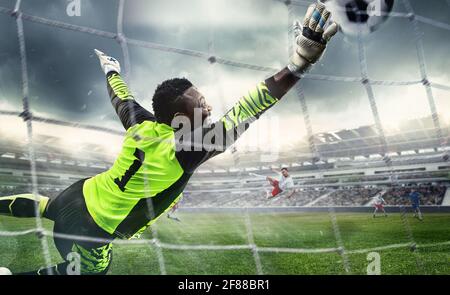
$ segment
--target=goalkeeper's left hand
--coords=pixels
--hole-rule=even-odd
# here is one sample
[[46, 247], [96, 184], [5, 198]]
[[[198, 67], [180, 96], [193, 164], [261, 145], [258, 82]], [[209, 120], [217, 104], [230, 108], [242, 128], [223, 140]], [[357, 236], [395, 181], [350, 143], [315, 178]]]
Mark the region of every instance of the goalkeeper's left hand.
[[108, 56], [104, 53], [96, 49], [94, 50], [100, 61], [101, 66], [103, 70], [106, 75], [110, 72], [116, 72], [120, 74], [121, 69], [120, 64], [115, 58]]
[[311, 65], [315, 63], [319, 60], [326, 48], [328, 41], [338, 32], [338, 26], [334, 21], [325, 28], [327, 22], [331, 15], [322, 2], [318, 1], [315, 3], [310, 5], [307, 10], [303, 23], [303, 28], [301, 28], [297, 20], [294, 24], [295, 44], [295, 51], [288, 66], [289, 70], [296, 75], [299, 76], [309, 69]]

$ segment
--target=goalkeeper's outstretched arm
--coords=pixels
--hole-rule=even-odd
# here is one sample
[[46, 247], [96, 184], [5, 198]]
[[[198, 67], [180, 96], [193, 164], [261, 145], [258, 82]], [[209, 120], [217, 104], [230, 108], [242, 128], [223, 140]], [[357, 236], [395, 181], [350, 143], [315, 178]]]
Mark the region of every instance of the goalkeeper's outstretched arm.
[[120, 75], [120, 64], [115, 58], [107, 56], [102, 52], [98, 50], [94, 50], [99, 58], [101, 66], [105, 73], [107, 80], [107, 87], [111, 102], [125, 129], [127, 130], [131, 127], [144, 121], [155, 121], [156, 119], [154, 115], [138, 104], [135, 100], [128, 87]]
[[299, 22], [294, 22], [295, 46], [295, 51], [290, 60], [288, 65], [280, 71], [259, 84], [244, 96], [217, 122], [211, 125], [211, 129], [223, 126], [224, 134], [223, 146], [204, 153], [200, 160], [200, 164], [212, 157], [219, 154], [234, 143], [234, 142], [249, 126], [253, 122], [280, 100], [299, 80], [304, 73], [314, 64], [320, 59], [326, 48], [328, 41], [338, 32], [338, 26], [335, 22], [327, 23], [331, 15], [324, 4], [319, 1], [309, 6], [301, 26]]

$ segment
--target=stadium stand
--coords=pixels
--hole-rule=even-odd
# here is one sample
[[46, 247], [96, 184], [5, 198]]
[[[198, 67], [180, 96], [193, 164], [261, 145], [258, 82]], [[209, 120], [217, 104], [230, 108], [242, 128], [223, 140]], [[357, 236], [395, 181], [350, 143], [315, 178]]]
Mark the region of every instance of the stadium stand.
[[202, 208], [211, 207], [269, 207], [303, 206], [317, 198], [331, 191], [328, 190], [305, 189], [298, 192], [290, 198], [286, 198], [286, 195], [281, 194], [279, 198], [268, 199], [266, 195], [266, 191], [262, 189], [263, 190], [249, 191], [235, 191], [234, 193], [224, 192], [220, 193], [212, 192], [201, 192], [203, 193], [195, 192], [189, 192], [185, 194], [180, 206], [189, 207], [198, 207]]

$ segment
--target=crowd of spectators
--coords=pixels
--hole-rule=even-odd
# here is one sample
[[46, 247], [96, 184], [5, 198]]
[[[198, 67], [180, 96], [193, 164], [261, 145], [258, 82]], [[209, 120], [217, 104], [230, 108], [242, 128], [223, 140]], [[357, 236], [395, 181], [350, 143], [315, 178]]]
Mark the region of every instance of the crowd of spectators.
[[[323, 188], [319, 189], [310, 188], [298, 189], [296, 193], [289, 198], [287, 193], [274, 198], [268, 198], [264, 189], [258, 190], [253, 189], [249, 190], [245, 189], [225, 192], [207, 192], [203, 191], [199, 192], [191, 191], [185, 193], [181, 205], [187, 207], [277, 207], [300, 206], [308, 205], [321, 207], [334, 206], [362, 206], [366, 205], [378, 194], [382, 195], [385, 200], [387, 205], [409, 205], [410, 201], [408, 197], [413, 188], [420, 193], [420, 201], [421, 205], [441, 205], [448, 187], [437, 184], [424, 184], [417, 186], [373, 187], [351, 187], [328, 189]], [[4, 185], [0, 187], [0, 196], [5, 196], [32, 192], [32, 188], [30, 184], [27, 185], [11, 186]], [[52, 198], [56, 197], [63, 189], [49, 186], [39, 188], [38, 193], [45, 196]]]
[[[268, 199], [264, 190], [260, 190], [227, 192], [192, 192], [186, 193], [181, 206], [190, 207], [277, 207], [300, 206], [310, 205], [315, 207], [342, 206], [364, 206], [369, 205], [375, 196], [380, 195], [384, 198], [387, 206], [409, 205], [410, 203], [408, 196], [413, 188], [408, 186], [397, 187], [349, 187], [334, 189], [304, 189], [297, 191], [290, 199], [283, 194], [278, 197]], [[447, 188], [445, 185], [431, 184], [423, 185], [413, 187], [415, 188], [421, 195], [420, 201], [421, 205], [441, 205]]]
[[231, 208], [242, 207], [276, 207], [299, 206], [303, 206], [313, 201], [324, 194], [330, 192], [327, 190], [304, 189], [298, 191], [289, 198], [284, 193], [275, 198], [268, 198], [265, 190], [240, 191], [242, 192], [237, 191], [233, 193], [227, 192], [191, 192], [185, 193], [181, 205], [187, 207], [227, 207]]
[[[0, 186], [0, 197], [21, 194], [28, 194], [32, 193], [32, 186], [30, 185], [25, 185], [21, 186]], [[60, 193], [62, 189], [58, 188], [53, 188], [49, 187], [43, 188], [42, 187], [38, 189], [38, 194], [51, 198], [54, 198]]]

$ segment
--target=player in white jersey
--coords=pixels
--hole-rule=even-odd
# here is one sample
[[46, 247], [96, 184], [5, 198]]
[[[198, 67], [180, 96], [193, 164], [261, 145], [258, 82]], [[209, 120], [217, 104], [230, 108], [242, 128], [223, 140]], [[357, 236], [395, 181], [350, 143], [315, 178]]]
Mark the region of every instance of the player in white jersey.
[[268, 198], [272, 198], [277, 196], [278, 195], [283, 192], [288, 192], [287, 197], [290, 198], [296, 191], [294, 188], [294, 183], [292, 177], [289, 175], [288, 170], [285, 166], [281, 170], [281, 174], [279, 178], [280, 179], [276, 179], [268, 176], [266, 179], [270, 184], [273, 188], [272, 191], [267, 193]]
[[381, 195], [375, 196], [373, 204], [375, 209], [374, 208], [373, 217], [374, 218], [376, 217], [376, 213], [380, 210], [383, 212], [385, 217], [387, 217], [387, 214], [384, 208], [384, 204], [386, 204], [385, 200], [383, 199]]

